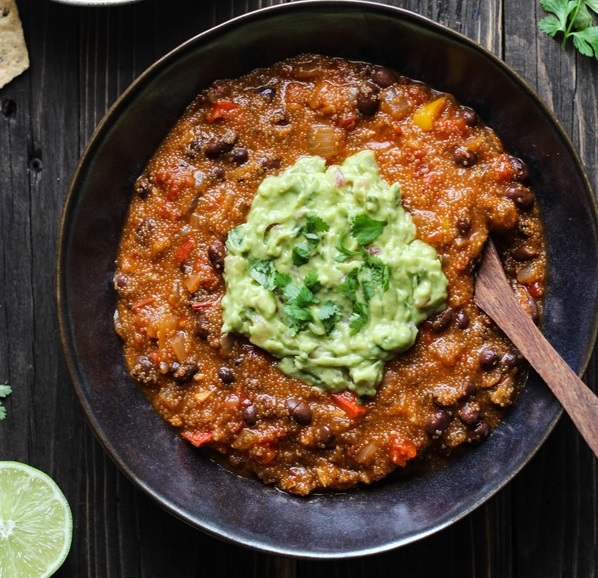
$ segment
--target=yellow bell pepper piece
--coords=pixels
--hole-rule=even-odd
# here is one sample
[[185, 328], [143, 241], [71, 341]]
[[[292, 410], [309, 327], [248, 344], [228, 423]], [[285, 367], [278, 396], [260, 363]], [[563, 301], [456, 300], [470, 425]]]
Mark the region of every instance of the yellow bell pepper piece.
[[416, 110], [413, 116], [413, 123], [421, 129], [425, 131], [431, 130], [435, 121], [441, 113], [447, 100], [447, 96], [442, 96], [428, 103]]

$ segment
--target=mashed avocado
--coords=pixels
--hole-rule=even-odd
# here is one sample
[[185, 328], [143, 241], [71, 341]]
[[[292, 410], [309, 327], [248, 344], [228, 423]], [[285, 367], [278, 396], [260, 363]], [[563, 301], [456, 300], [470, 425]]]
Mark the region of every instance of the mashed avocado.
[[415, 238], [416, 230], [411, 218], [401, 207], [399, 184], [389, 185], [381, 179], [373, 151], [362, 151], [346, 159], [344, 163], [326, 168], [325, 159], [315, 156], [304, 156], [279, 176], [268, 176], [259, 187], [246, 222], [229, 232], [224, 272], [226, 292], [223, 298], [223, 332], [236, 331], [248, 337], [250, 341], [280, 359], [279, 366], [282, 371], [322, 389], [333, 391], [349, 389], [361, 396], [373, 396], [382, 378], [385, 361], [414, 344], [419, 323], [445, 306], [447, 282], [434, 248]]

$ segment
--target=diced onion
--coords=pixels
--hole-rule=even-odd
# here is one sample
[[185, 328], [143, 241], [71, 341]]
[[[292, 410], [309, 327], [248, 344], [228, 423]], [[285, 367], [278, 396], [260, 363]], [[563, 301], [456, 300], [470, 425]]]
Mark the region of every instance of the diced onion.
[[354, 458], [357, 462], [362, 463], [366, 463], [372, 459], [378, 450], [377, 444], [370, 442], [364, 447], [360, 450]]
[[517, 274], [517, 282], [528, 285], [540, 280], [542, 278], [540, 268], [534, 263], [530, 263], [522, 268]]
[[308, 147], [310, 154], [317, 155], [327, 159], [332, 158], [340, 152], [340, 144], [341, 138], [339, 133], [334, 127], [319, 125], [314, 125], [309, 128], [308, 135]]
[[179, 362], [184, 362], [187, 358], [187, 351], [185, 343], [185, 334], [183, 331], [179, 331], [170, 341], [170, 344], [176, 357]]

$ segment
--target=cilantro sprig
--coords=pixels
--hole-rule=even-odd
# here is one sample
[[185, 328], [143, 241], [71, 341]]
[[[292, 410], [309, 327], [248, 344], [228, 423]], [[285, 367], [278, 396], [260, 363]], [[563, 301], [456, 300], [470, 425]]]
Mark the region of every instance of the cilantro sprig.
[[[0, 385], [0, 398], [3, 399], [7, 397], [12, 393], [12, 388], [6, 383]], [[6, 409], [0, 400], [0, 421], [6, 418]]]
[[315, 213], [307, 213], [305, 225], [298, 230], [297, 237], [303, 237], [305, 240], [297, 244], [293, 247], [292, 258], [294, 266], [299, 266], [308, 262], [310, 258], [315, 252], [320, 242], [321, 234], [329, 230], [329, 225], [320, 218]]
[[[382, 234], [387, 221], [378, 221], [365, 214], [360, 214], [353, 218], [348, 229], [340, 237], [336, 245], [338, 251], [337, 262], [345, 261], [350, 257], [359, 257], [361, 262], [348, 273], [343, 281], [335, 288], [336, 292], [344, 296], [349, 305], [346, 309], [350, 334], [354, 335], [364, 326], [369, 317], [369, 303], [379, 288], [383, 292], [388, 289], [390, 274], [388, 266], [380, 259], [368, 251], [366, 247], [372, 243]], [[322, 303], [318, 294], [322, 288], [315, 269], [310, 269], [299, 283], [289, 275], [280, 273], [276, 268], [274, 260], [249, 259], [249, 274], [259, 284], [276, 295], [288, 320], [290, 334], [293, 336], [304, 330], [317, 319], [321, 322], [325, 332], [329, 334], [343, 317], [343, 309], [330, 298]], [[292, 261], [294, 266], [299, 267], [308, 263], [315, 254], [322, 238], [322, 234], [329, 230], [329, 225], [314, 213], [307, 213], [304, 225], [297, 229], [296, 237], [297, 241], [292, 250]], [[345, 247], [345, 241], [350, 234], [358, 246], [357, 250], [351, 250]]]
[[582, 54], [589, 57], [595, 57], [598, 61], [598, 25], [595, 25], [593, 13], [598, 15], [598, 0], [540, 0], [540, 4], [549, 15], [538, 22], [539, 29], [552, 37], [562, 36], [561, 46], [565, 48], [569, 39], [572, 39], [575, 48]]

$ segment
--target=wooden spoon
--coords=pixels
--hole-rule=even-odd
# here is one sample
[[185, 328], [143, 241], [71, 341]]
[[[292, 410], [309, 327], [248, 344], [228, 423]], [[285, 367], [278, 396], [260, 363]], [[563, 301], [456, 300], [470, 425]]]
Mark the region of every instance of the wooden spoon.
[[570, 417], [596, 456], [598, 456], [598, 398], [592, 391], [567, 364], [551, 345], [519, 303], [508, 281], [493, 242], [489, 239], [477, 274], [474, 301], [491, 318], [513, 343], [550, 388]]

